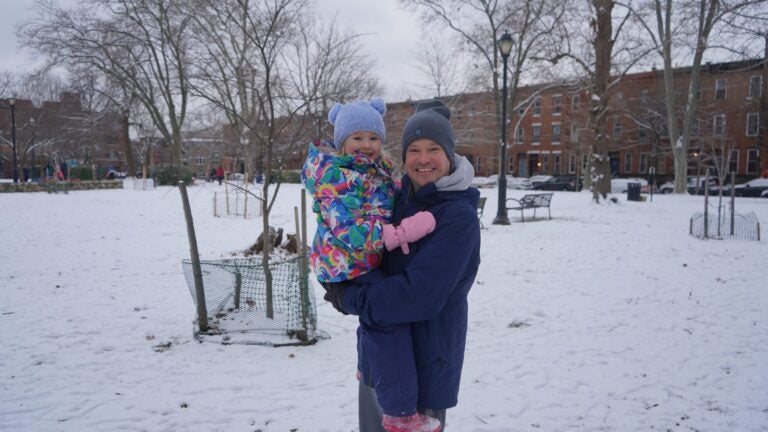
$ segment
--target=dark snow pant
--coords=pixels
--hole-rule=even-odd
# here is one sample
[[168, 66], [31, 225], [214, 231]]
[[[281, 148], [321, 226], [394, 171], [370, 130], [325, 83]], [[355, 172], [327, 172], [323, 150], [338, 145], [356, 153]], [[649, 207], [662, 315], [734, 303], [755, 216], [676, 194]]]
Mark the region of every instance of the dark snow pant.
[[418, 395], [418, 385], [410, 325], [371, 326], [361, 322], [359, 329], [362, 348], [370, 362], [371, 379], [379, 405], [385, 414], [393, 416], [407, 416], [415, 413]]
[[[359, 432], [385, 432], [382, 425], [382, 413], [381, 408], [378, 403], [376, 393], [373, 388], [368, 386], [361, 381], [359, 385]], [[421, 412], [439, 420], [442, 426], [440, 432], [444, 431], [446, 414], [446, 409], [436, 410], [418, 410]]]

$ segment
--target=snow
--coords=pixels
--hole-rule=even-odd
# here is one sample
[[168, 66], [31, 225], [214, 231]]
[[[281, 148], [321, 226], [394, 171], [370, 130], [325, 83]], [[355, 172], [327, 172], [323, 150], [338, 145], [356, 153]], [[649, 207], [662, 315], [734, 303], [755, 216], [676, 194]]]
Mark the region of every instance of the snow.
[[[703, 196], [657, 195], [652, 202], [629, 202], [618, 194], [619, 203], [593, 204], [589, 193], [553, 192], [552, 218], [523, 223], [514, 211], [509, 226], [493, 226], [497, 189], [487, 187], [480, 273], [471, 292], [468, 339], [459, 406], [448, 411], [448, 431], [768, 431], [768, 295], [765, 272], [766, 232], [761, 242], [700, 240], [688, 236], [689, 216], [703, 208]], [[193, 336], [194, 307], [179, 264], [189, 251], [179, 191], [161, 186], [153, 190], [74, 191], [68, 194], [22, 193], [0, 195], [0, 285], [3, 294], [0, 306], [0, 431], [357, 431], [357, 383], [354, 379], [356, 318], [339, 314], [321, 300], [318, 306], [318, 327], [331, 337], [312, 346], [278, 348], [196, 342]], [[212, 195], [220, 186], [208, 183], [189, 189], [202, 259], [224, 258], [251, 245], [259, 233], [260, 219], [213, 218]], [[273, 224], [294, 232], [293, 209], [300, 201], [299, 185], [282, 185], [274, 211]], [[755, 212], [763, 227], [768, 226], [768, 198], [735, 198], [738, 212]], [[510, 198], [527, 192], [509, 190]]]

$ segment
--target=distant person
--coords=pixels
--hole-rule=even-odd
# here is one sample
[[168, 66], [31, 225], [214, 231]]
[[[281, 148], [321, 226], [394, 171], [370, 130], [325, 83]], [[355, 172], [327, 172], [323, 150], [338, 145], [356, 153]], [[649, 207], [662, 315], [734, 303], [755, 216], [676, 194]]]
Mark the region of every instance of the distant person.
[[219, 185], [221, 185], [223, 181], [224, 177], [224, 173], [223, 166], [220, 165], [216, 170], [216, 177], [218, 181]]
[[[384, 249], [402, 248], [403, 253], [408, 253], [408, 243], [418, 241], [434, 229], [435, 217], [429, 212], [420, 212], [400, 221], [399, 227], [389, 223], [396, 184], [392, 177], [392, 163], [382, 150], [385, 133], [383, 115], [386, 110], [384, 100], [378, 99], [333, 105], [327, 117], [334, 126], [334, 149], [339, 152], [326, 153], [311, 143], [301, 175], [303, 183], [314, 198], [313, 208], [317, 221], [317, 228], [312, 245], [310, 263], [318, 280], [326, 290], [333, 290], [333, 286], [353, 280], [366, 278], [380, 263]], [[418, 383], [412, 347], [411, 328], [407, 323], [388, 325], [369, 325], [361, 322], [360, 343], [377, 354], [370, 359], [370, 370], [376, 385], [375, 390], [384, 414], [377, 420], [379, 428], [389, 432], [437, 432], [441, 428], [439, 421], [417, 411]]]

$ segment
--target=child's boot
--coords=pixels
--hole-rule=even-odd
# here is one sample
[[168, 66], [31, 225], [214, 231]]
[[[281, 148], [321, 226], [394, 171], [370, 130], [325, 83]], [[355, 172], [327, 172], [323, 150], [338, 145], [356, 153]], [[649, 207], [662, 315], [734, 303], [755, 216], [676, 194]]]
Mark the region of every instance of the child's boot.
[[439, 420], [429, 416], [420, 413], [416, 413], [412, 415], [401, 417], [391, 416], [384, 414], [382, 424], [385, 431], [390, 432], [439, 432], [441, 429], [441, 425]]

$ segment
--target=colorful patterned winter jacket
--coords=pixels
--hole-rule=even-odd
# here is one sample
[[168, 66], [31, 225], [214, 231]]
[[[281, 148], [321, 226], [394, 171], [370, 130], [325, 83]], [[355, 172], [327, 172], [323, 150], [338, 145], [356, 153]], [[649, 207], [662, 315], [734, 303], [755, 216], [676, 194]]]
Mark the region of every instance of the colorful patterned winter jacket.
[[387, 223], [391, 217], [396, 184], [392, 176], [392, 162], [383, 158], [374, 162], [363, 154], [343, 155], [324, 153], [311, 143], [301, 175], [303, 183], [314, 199], [313, 207], [317, 220], [317, 228], [310, 255], [310, 263], [319, 282], [338, 282], [353, 279], [378, 267], [381, 263], [383, 246], [382, 233], [382, 223]]

